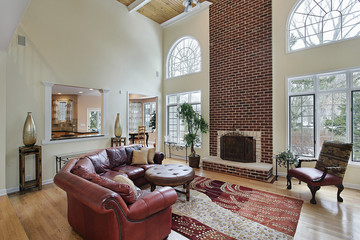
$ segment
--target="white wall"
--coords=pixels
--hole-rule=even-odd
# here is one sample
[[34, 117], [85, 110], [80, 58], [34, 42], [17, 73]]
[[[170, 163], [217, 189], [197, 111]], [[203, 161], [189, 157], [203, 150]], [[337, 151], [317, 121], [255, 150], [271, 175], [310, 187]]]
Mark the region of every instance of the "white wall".
[[6, 106], [5, 102], [6, 98], [6, 65], [7, 53], [4, 51], [0, 50], [0, 196], [5, 194], [6, 182], [6, 163], [5, 159], [6, 139], [5, 135], [6, 119]]
[[[201, 108], [202, 114], [205, 120], [209, 123], [209, 10], [208, 8], [195, 15], [189, 18], [164, 29], [163, 38], [164, 79], [163, 84], [163, 113], [164, 111], [163, 120], [163, 133], [166, 133], [165, 119], [166, 107], [166, 95], [168, 94], [201, 90], [201, 104], [202, 102]], [[175, 42], [180, 38], [185, 36], [190, 36], [195, 38], [200, 43], [202, 58], [202, 67], [201, 72], [179, 77], [169, 79], [165, 79], [166, 60], [170, 49]], [[202, 134], [202, 145], [201, 149], [195, 149], [197, 153], [204, 157], [209, 155], [209, 134]], [[185, 156], [185, 152], [180, 152], [181, 156]], [[164, 136], [161, 136], [161, 143], [164, 139]]]
[[[109, 98], [109, 110], [108, 131], [113, 136], [113, 127], [117, 111], [121, 113], [121, 122], [126, 124], [127, 110], [127, 100], [126, 91], [135, 92], [142, 92], [149, 95], [161, 95], [161, 80], [162, 76], [156, 77], [156, 71], [162, 72], [162, 30], [159, 25], [137, 13], [129, 14], [125, 6], [114, 0], [64, 0], [60, 1], [52, 0], [32, 0], [11, 42], [8, 50], [6, 82], [6, 188], [12, 192], [18, 187], [18, 147], [22, 145], [22, 129], [27, 111], [31, 111], [37, 128], [37, 144], [40, 145], [44, 135], [44, 108], [45, 88], [41, 81], [54, 82], [60, 84], [86, 87], [110, 89]], [[105, 140], [95, 140], [72, 143], [42, 145], [43, 169], [43, 180], [51, 181], [55, 173], [55, 154], [110, 147], [110, 139]], [[17, 45], [17, 34], [25, 35], [27, 43], [25, 47]]]
[[[287, 102], [286, 81], [287, 77], [326, 72], [355, 67], [360, 67], [360, 38], [343, 41], [313, 48], [290, 53], [286, 53], [286, 24], [290, 13], [297, 0], [281, 0], [277, 1], [273, 1], [273, 91], [273, 142], [274, 155], [287, 148]], [[355, 186], [360, 188], [360, 167], [353, 166], [349, 166], [345, 175], [344, 182], [349, 186]], [[281, 171], [285, 172], [285, 168]]]

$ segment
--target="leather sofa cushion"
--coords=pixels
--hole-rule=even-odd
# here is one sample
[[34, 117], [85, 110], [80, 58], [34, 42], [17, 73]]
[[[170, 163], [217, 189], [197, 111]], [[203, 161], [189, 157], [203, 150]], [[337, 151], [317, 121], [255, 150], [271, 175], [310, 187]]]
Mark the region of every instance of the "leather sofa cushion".
[[73, 173], [87, 180], [118, 193], [124, 200], [127, 204], [131, 204], [135, 202], [136, 201], [136, 197], [135, 193], [131, 187], [127, 184], [119, 183], [107, 178], [103, 176], [101, 176], [95, 173], [91, 173], [87, 172], [84, 168], [81, 167], [76, 170], [73, 169]]
[[73, 166], [72, 172], [76, 174], [75, 172], [78, 171], [85, 171], [89, 173], [96, 173], [93, 163], [86, 157], [80, 159], [79, 160], [74, 167]]
[[302, 168], [298, 168], [290, 169], [288, 175], [292, 176], [313, 186], [335, 185], [342, 184], [342, 179], [338, 177], [328, 173], [325, 177], [323, 181], [319, 182], [312, 182], [313, 180], [321, 178], [323, 171], [319, 170], [315, 168], [311, 168], [301, 167]]
[[152, 167], [157, 166], [159, 165], [157, 164], [148, 164], [144, 165], [132, 165], [135, 166], [140, 167], [144, 169], [145, 171]]
[[103, 173], [110, 169], [110, 162], [106, 151], [105, 149], [98, 152], [96, 152], [87, 156], [92, 162], [95, 168], [96, 173], [101, 174], [99, 173]]
[[113, 169], [113, 170], [121, 172], [126, 173], [131, 180], [132, 180], [146, 176], [145, 175], [145, 170], [143, 168], [135, 166], [128, 165], [124, 165]]
[[110, 166], [111, 168], [115, 168], [119, 166], [125, 165], [127, 161], [127, 156], [126, 151], [124, 147], [117, 147], [113, 148], [110, 148], [106, 149], [107, 154], [110, 162]]

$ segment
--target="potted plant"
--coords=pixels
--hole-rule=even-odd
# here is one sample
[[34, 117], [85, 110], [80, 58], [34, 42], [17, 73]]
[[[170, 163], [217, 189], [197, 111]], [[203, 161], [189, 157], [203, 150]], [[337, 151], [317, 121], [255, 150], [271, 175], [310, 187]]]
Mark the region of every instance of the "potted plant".
[[201, 114], [197, 113], [189, 103], [183, 103], [178, 109], [179, 116], [185, 123], [186, 128], [188, 133], [184, 135], [184, 139], [187, 144], [191, 148], [191, 152], [189, 156], [189, 166], [199, 168], [200, 156], [196, 154], [194, 147], [195, 144], [200, 142], [200, 133], [206, 133], [208, 129], [208, 125], [204, 119]]
[[[297, 166], [298, 164], [298, 157], [292, 153], [290, 149], [286, 149], [288, 150], [283, 151], [276, 155], [275, 154], [275, 159], [276, 159], [279, 166], [283, 166], [287, 168], [287, 167], [292, 165]], [[288, 164], [290, 165], [287, 165]]]

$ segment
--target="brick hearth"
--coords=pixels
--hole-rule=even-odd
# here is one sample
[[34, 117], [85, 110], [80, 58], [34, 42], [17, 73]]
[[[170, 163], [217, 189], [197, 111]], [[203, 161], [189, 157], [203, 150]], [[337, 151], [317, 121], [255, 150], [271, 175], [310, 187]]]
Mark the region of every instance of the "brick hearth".
[[218, 157], [209, 156], [211, 157], [206, 157], [202, 158], [202, 165], [203, 169], [218, 172], [220, 172], [233, 175], [238, 176], [264, 181], [268, 181], [272, 175], [272, 164], [260, 163], [245, 163], [223, 160]]

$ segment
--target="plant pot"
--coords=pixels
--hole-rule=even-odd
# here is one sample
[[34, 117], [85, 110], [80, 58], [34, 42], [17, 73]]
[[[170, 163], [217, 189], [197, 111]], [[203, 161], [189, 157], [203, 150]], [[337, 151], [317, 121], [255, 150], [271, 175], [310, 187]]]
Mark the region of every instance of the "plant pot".
[[200, 155], [196, 155], [195, 157], [191, 156], [188, 156], [189, 160], [189, 166], [193, 168], [199, 168], [200, 159]]

